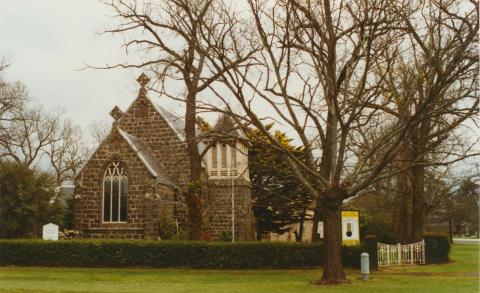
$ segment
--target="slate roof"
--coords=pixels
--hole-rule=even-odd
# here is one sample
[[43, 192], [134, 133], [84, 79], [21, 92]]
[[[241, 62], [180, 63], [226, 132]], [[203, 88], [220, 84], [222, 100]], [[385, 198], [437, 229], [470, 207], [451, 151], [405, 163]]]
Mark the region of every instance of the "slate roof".
[[[185, 128], [185, 121], [180, 117], [167, 110], [154, 101], [150, 100], [156, 109], [159, 114], [165, 119], [172, 129], [176, 132], [180, 139], [184, 142], [186, 141]], [[196, 128], [196, 134], [199, 135], [202, 133], [200, 129]]]
[[[167, 110], [161, 106], [150, 99], [150, 101], [157, 111], [165, 120], [169, 124], [170, 128], [174, 130], [179, 138], [182, 142], [186, 142], [185, 127], [185, 121], [180, 117]], [[197, 144], [198, 149], [201, 154], [204, 151], [206, 147], [203, 142], [199, 141]], [[197, 136], [200, 136], [202, 134], [201, 130], [197, 128], [196, 131]], [[204, 157], [202, 161], [205, 165], [206, 163]]]
[[160, 113], [170, 126], [177, 134], [182, 141], [186, 141], [185, 130], [185, 123], [183, 119], [175, 115], [164, 108], [155, 103], [153, 103], [159, 113]]
[[166, 175], [153, 156], [151, 152], [145, 144], [141, 140], [130, 134], [124, 131], [119, 128], [117, 128], [120, 135], [129, 145], [152, 175], [154, 176], [159, 183], [163, 184], [168, 186], [177, 187]]

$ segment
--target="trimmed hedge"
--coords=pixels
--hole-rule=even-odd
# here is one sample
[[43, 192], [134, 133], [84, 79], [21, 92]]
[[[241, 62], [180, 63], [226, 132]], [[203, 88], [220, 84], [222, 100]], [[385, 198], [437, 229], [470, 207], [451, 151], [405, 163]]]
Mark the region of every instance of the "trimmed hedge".
[[425, 245], [425, 260], [427, 264], [447, 262], [449, 260], [450, 244], [449, 238], [447, 235], [439, 234], [428, 234], [424, 235]]
[[[106, 241], [81, 240], [63, 241], [23, 240], [0, 240], [0, 265], [43, 266], [88, 267], [185, 267], [196, 268], [234, 268], [238, 269], [261, 268], [278, 268], [313, 267], [321, 265], [322, 244], [251, 242], [230, 243], [214, 242], [133, 241], [110, 240]], [[359, 266], [360, 254], [363, 250], [359, 247], [343, 247], [343, 261], [345, 266]]]

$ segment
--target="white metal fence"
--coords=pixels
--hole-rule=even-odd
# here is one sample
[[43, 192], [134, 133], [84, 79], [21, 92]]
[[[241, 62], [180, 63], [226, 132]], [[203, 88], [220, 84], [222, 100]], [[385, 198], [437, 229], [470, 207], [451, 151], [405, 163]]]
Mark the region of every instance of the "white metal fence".
[[425, 264], [425, 244], [424, 239], [420, 242], [409, 244], [401, 245], [403, 244], [389, 245], [390, 244], [377, 243], [378, 257], [378, 266], [388, 266], [408, 264]]

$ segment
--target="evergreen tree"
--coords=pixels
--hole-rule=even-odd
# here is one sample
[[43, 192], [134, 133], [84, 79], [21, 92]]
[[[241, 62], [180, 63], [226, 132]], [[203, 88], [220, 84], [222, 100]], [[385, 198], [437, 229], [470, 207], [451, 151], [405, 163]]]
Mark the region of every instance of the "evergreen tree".
[[37, 236], [41, 236], [41, 230], [43, 225], [51, 222], [59, 224], [62, 219], [63, 213], [63, 208], [58, 204], [55, 194], [55, 178], [48, 174], [32, 170], [22, 164], [6, 161], [0, 161], [0, 238], [24, 238]]
[[[253, 210], [256, 220], [257, 241], [261, 239], [261, 235], [265, 233], [272, 232], [282, 234], [288, 229], [287, 225], [295, 223], [299, 223], [300, 227], [296, 234], [296, 241], [302, 241], [303, 223], [308, 217], [307, 212], [311, 206], [312, 199], [310, 195], [305, 191], [303, 186], [290, 168], [282, 154], [275, 149], [258, 131], [250, 131], [248, 135], [252, 138], [255, 137], [254, 142], [249, 151], [250, 171], [250, 175], [252, 187], [252, 197], [254, 201]], [[285, 133], [276, 130], [273, 135], [287, 148], [288, 148], [300, 158], [303, 154], [301, 147], [295, 147], [292, 143], [292, 139], [288, 138]], [[267, 127], [271, 129], [272, 125]]]

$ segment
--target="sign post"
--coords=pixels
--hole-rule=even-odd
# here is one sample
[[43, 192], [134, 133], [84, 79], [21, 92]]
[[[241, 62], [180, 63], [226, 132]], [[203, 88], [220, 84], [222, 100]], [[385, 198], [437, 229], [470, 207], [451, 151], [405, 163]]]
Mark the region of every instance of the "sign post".
[[341, 211], [342, 233], [342, 245], [351, 246], [360, 245], [359, 217], [359, 210], [345, 210]]

